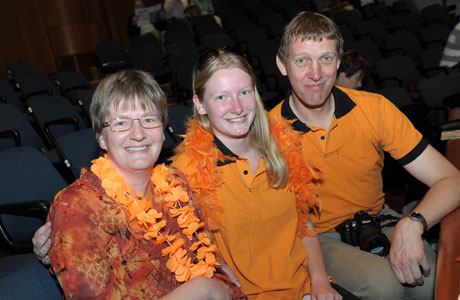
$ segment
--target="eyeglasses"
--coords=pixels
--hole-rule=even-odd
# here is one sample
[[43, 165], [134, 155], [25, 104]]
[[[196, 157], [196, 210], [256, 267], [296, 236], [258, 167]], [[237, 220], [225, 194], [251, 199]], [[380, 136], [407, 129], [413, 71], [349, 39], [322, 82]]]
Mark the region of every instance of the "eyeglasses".
[[110, 127], [111, 132], [119, 132], [126, 131], [132, 128], [133, 122], [136, 120], [138, 120], [143, 128], [148, 129], [158, 128], [158, 127], [162, 126], [162, 123], [158, 116], [153, 115], [151, 116], [147, 116], [140, 118], [133, 119], [129, 118], [116, 118], [104, 123], [102, 127]]
[[203, 52], [200, 56], [197, 61], [197, 70], [202, 71], [205, 67], [209, 65], [210, 62], [218, 58], [220, 54], [220, 50], [221, 51], [238, 55], [244, 57], [237, 49], [232, 46], [225, 46], [227, 47], [216, 49], [209, 49]]

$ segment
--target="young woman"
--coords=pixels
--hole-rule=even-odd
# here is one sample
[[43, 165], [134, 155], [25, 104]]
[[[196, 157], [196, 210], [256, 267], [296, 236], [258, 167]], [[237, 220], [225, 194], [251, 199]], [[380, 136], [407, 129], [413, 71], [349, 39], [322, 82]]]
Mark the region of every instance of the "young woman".
[[245, 58], [228, 50], [221, 49], [208, 51], [201, 56], [193, 75], [194, 101], [194, 116], [189, 122], [185, 139], [176, 150], [173, 165], [183, 171], [188, 179], [192, 192], [195, 196], [211, 230], [220, 255], [236, 276], [249, 299], [299, 299], [310, 294], [315, 296], [328, 295], [332, 300], [342, 298], [330, 285], [324, 267], [319, 241], [309, 219], [309, 212], [319, 213], [320, 203], [309, 184], [318, 178], [318, 172], [302, 156], [299, 137], [287, 121], [268, 117], [256, 89], [254, 73]]

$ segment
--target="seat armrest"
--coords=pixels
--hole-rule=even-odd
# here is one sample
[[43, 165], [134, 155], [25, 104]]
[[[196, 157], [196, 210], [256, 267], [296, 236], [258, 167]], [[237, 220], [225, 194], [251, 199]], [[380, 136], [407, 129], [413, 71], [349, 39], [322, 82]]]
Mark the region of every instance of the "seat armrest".
[[[44, 200], [39, 200], [35, 201], [18, 203], [4, 204], [0, 204], [0, 215], [12, 215], [29, 217], [41, 219], [44, 223], [46, 221], [50, 207], [50, 203]], [[9, 234], [7, 229], [0, 219], [0, 238], [2, 238], [11, 249], [18, 250], [27, 251], [31, 250], [33, 246], [31, 241], [14, 241]]]
[[15, 147], [19, 147], [21, 146], [21, 142], [20, 135], [19, 131], [15, 129], [12, 129], [8, 130], [0, 132], [0, 138], [10, 138], [14, 139], [15, 143]]
[[52, 134], [50, 127], [56, 125], [62, 125], [69, 124], [74, 126], [75, 131], [79, 131], [79, 125], [78, 120], [75, 116], [71, 116], [71, 117], [64, 118], [50, 121], [44, 123], [43, 127], [46, 134], [50, 139], [54, 145], [55, 147], [55, 141], [56, 137]]

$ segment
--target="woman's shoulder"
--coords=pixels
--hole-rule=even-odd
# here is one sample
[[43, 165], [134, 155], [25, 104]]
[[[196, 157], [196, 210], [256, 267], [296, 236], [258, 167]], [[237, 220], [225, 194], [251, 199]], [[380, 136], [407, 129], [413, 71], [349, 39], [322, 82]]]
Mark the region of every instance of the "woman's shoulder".
[[60, 203], [66, 203], [66, 205], [77, 205], [81, 206], [86, 203], [93, 202], [100, 199], [103, 192], [100, 179], [96, 175], [87, 169], [83, 169], [80, 177], [68, 186], [57, 193], [54, 200], [53, 205]]

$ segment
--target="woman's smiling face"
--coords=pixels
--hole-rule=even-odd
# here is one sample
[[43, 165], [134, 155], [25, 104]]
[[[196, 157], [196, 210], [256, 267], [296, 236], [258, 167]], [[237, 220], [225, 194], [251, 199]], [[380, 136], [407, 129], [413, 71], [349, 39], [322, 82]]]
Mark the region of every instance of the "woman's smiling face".
[[247, 138], [251, 126], [254, 120], [256, 113], [256, 104], [254, 84], [250, 75], [241, 69], [233, 67], [220, 70], [214, 73], [206, 84], [202, 100], [195, 95], [193, 100], [200, 115], [207, 115], [214, 133], [218, 139], [225, 144], [225, 140]]

